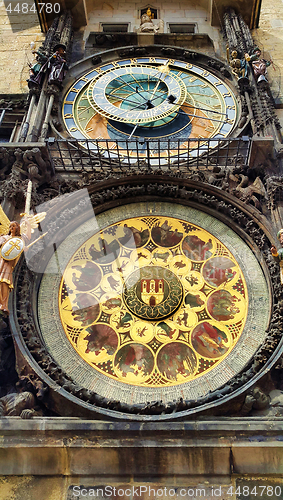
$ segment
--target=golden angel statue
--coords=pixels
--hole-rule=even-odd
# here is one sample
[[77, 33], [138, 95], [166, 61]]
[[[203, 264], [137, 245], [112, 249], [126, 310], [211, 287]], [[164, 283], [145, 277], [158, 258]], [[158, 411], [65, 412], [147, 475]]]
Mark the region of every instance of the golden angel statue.
[[[32, 245], [27, 245], [32, 233], [39, 223], [44, 219], [46, 214], [44, 212], [34, 215], [29, 214], [31, 189], [31, 183], [30, 181], [28, 188], [25, 211], [20, 224], [15, 221], [10, 221], [0, 205], [0, 313], [9, 314], [8, 305], [9, 294], [11, 289], [13, 289], [13, 271], [23, 251]], [[33, 245], [39, 238], [32, 243]], [[41, 239], [46, 233], [40, 237]]]

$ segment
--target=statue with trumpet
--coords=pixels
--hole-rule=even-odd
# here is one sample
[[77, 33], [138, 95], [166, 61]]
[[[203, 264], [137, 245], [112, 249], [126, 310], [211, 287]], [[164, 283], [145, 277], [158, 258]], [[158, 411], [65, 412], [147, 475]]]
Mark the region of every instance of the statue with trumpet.
[[32, 182], [29, 180], [27, 191], [25, 209], [25, 213], [21, 214], [22, 218], [21, 224], [15, 221], [10, 221], [0, 205], [0, 291], [0, 314], [9, 315], [8, 302], [10, 290], [13, 289], [13, 271], [23, 251], [27, 249], [48, 233], [43, 234], [29, 245], [27, 245], [35, 228], [37, 228], [39, 223], [45, 218], [46, 213], [44, 212], [34, 215], [30, 214], [30, 207], [32, 187]]

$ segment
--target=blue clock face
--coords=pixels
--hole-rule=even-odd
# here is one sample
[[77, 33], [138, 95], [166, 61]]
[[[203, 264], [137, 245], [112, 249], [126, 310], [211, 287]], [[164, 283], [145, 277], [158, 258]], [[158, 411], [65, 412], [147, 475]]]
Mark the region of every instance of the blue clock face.
[[158, 157], [171, 158], [181, 154], [187, 156], [185, 144], [189, 139], [204, 139], [196, 142], [196, 149], [202, 144], [205, 151], [205, 140], [214, 138], [220, 140], [230, 135], [235, 127], [239, 113], [236, 99], [230, 87], [216, 76], [203, 68], [186, 62], [162, 58], [142, 57], [135, 59], [121, 60], [105, 64], [80, 77], [66, 93], [63, 104], [63, 117], [68, 133], [84, 145], [84, 139], [94, 139], [90, 146], [93, 151], [104, 150], [106, 141], [113, 156], [146, 157], [149, 149], [151, 158]]

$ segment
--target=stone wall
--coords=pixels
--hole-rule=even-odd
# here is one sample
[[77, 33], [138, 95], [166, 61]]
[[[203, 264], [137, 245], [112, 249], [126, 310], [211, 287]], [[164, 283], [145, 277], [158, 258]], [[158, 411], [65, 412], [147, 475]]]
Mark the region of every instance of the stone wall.
[[[74, 500], [78, 498], [104, 498], [126, 500], [159, 498], [163, 500], [181, 498], [199, 500], [232, 500], [248, 498], [282, 498], [283, 449], [282, 444], [282, 419], [275, 417], [271, 420], [251, 418], [217, 419], [169, 423], [108, 422], [88, 421], [76, 419], [48, 418], [25, 420], [15, 417], [0, 420], [1, 447], [0, 452], [0, 500]], [[95, 490], [106, 491], [104, 495]], [[265, 490], [267, 495], [261, 495]]]
[[[28, 92], [27, 80], [29, 72], [28, 62], [33, 60], [33, 56], [30, 46], [31, 41], [36, 43], [38, 49], [45, 36], [41, 31], [38, 19], [37, 14], [32, 12], [25, 13], [21, 12], [7, 12], [7, 8], [10, 2], [0, 2], [0, 76], [0, 94], [24, 94]], [[16, 7], [17, 3], [15, 1], [10, 4], [12, 9]], [[20, 9], [24, 5], [20, 1], [18, 4]], [[30, 1], [29, 5], [33, 5]]]
[[268, 68], [268, 74], [273, 93], [277, 103], [283, 108], [283, 24], [283, 4], [282, 0], [263, 0], [261, 10], [259, 28], [252, 33], [255, 40], [262, 51], [264, 59], [271, 60], [275, 63]]
[[[210, 20], [209, 3], [205, 0], [201, 0], [198, 2], [195, 0], [188, 2], [184, 0], [175, 3], [169, 2], [162, 2], [159, 0], [150, 5], [158, 11], [158, 19], [162, 20], [164, 24], [164, 33], [169, 33], [169, 23], [197, 23], [197, 33], [207, 33], [217, 44], [219, 36], [219, 30], [210, 26]], [[140, 25], [140, 10], [146, 7], [148, 4], [144, 3], [134, 3], [130, 0], [126, 0], [118, 3], [112, 0], [102, 3], [97, 0], [93, 0], [92, 7], [88, 21], [88, 25], [85, 30], [84, 37], [86, 40], [90, 32], [102, 31], [102, 23], [130, 23], [129, 31], [136, 32]]]

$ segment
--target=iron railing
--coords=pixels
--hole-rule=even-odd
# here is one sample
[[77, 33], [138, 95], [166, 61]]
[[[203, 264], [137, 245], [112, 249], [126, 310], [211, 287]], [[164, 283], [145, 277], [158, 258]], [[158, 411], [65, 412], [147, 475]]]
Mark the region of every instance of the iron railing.
[[133, 171], [142, 173], [146, 168], [152, 171], [158, 170], [184, 173], [199, 170], [204, 170], [214, 166], [227, 167], [244, 166], [248, 165], [251, 147], [251, 139], [247, 137], [230, 139], [202, 139], [176, 140], [150, 139], [142, 140], [138, 139], [124, 140], [99, 139], [69, 140], [51, 138], [47, 139], [47, 147], [55, 171], [78, 172], [95, 170], [96, 171], [112, 170], [114, 173], [127, 174]]

